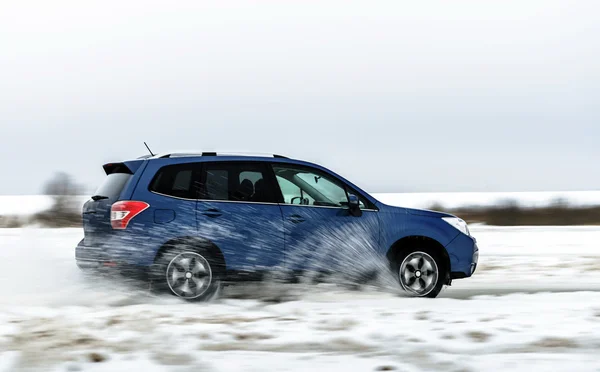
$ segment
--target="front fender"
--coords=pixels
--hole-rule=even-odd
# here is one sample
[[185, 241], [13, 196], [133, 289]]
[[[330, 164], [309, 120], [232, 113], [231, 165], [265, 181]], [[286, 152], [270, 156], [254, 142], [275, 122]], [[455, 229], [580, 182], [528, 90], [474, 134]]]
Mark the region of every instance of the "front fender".
[[398, 211], [390, 212], [382, 211], [380, 217], [382, 229], [381, 234], [381, 245], [384, 255], [391, 248], [394, 243], [404, 238], [411, 236], [420, 236], [429, 238], [434, 240], [446, 248], [449, 244], [461, 233], [440, 218], [399, 212]]

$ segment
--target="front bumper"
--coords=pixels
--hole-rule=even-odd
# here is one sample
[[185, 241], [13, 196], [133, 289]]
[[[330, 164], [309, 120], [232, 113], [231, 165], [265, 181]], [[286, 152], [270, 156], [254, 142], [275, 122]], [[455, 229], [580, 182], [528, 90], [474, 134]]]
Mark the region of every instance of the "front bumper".
[[474, 251], [471, 266], [471, 275], [475, 272], [477, 267], [479, 256], [479, 249], [475, 239], [473, 238], [475, 242], [474, 245]]
[[464, 234], [459, 234], [451, 243], [445, 246], [450, 258], [451, 270], [451, 279], [457, 279], [464, 278], [472, 276], [477, 267], [479, 256], [479, 249], [475, 238]]

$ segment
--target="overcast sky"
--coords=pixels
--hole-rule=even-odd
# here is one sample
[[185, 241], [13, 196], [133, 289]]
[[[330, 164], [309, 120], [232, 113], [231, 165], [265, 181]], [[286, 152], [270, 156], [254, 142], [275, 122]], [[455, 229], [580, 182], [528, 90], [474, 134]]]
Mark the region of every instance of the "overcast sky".
[[143, 141], [147, 141], [155, 152], [183, 149], [271, 152], [321, 163], [374, 192], [417, 191], [600, 190], [600, 1], [345, 1], [41, 1], [2, 1], [0, 12], [0, 194], [39, 194], [45, 181], [59, 169], [69, 173], [92, 190], [104, 177], [101, 164], [144, 155]]

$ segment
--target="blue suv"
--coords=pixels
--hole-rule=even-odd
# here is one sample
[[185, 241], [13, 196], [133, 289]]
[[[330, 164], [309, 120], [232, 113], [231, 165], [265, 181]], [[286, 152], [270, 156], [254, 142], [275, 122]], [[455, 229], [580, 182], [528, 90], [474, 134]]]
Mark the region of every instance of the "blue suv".
[[443, 286], [455, 279], [470, 277], [475, 270], [478, 259], [478, 248], [464, 221], [446, 213], [387, 206], [344, 178], [321, 166], [276, 155], [269, 157], [223, 155], [207, 152], [199, 154], [169, 153], [103, 165], [107, 177], [83, 209], [84, 238], [76, 248], [76, 260], [79, 268], [142, 273], [156, 286], [189, 301], [212, 297], [223, 282], [256, 279], [269, 272], [328, 274], [355, 271], [391, 273], [402, 289], [415, 296], [436, 297]]

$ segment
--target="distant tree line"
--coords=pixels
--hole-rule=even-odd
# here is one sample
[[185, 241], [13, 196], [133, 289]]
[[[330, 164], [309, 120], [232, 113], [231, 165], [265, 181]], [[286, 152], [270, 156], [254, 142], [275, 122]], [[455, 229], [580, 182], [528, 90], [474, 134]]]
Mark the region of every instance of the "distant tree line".
[[576, 206], [570, 205], [565, 199], [558, 199], [547, 206], [528, 207], [519, 205], [517, 201], [513, 200], [508, 200], [502, 201], [495, 205], [489, 206], [473, 206], [448, 209], [439, 204], [431, 206], [431, 209], [442, 211], [456, 215], [460, 217], [469, 223], [482, 223], [487, 225], [502, 226], [548, 226], [591, 225], [600, 225], [600, 206]]

